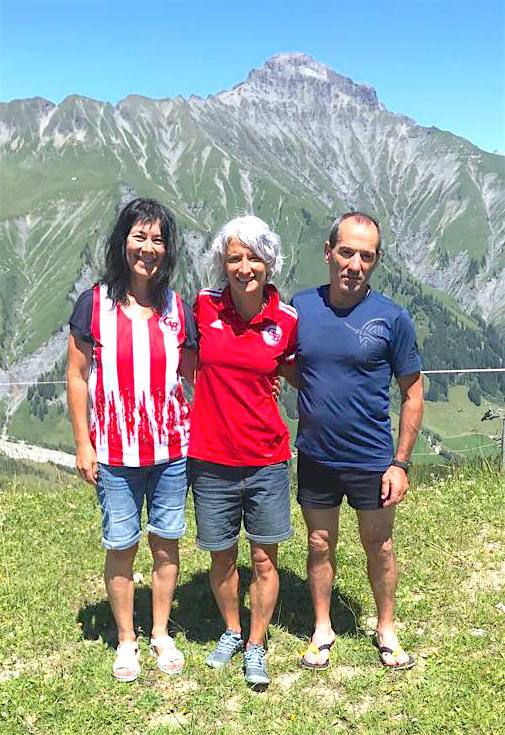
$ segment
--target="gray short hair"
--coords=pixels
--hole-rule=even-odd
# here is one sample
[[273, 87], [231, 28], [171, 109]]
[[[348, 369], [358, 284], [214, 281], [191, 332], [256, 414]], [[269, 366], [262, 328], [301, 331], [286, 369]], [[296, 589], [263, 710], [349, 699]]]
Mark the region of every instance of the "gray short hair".
[[227, 281], [225, 269], [225, 259], [229, 241], [233, 238], [237, 239], [265, 262], [267, 281], [271, 281], [282, 269], [283, 257], [281, 250], [281, 241], [279, 235], [272, 231], [264, 221], [254, 215], [247, 215], [233, 219], [224, 225], [212, 241], [208, 255], [208, 265], [214, 285], [224, 285]]
[[351, 212], [353, 211], [337, 216], [332, 225], [329, 236], [330, 247], [333, 248], [339, 240], [339, 228], [342, 222], [347, 219], [353, 218], [360, 224], [375, 225], [378, 235], [378, 241], [376, 247], [376, 253], [380, 252], [382, 242], [380, 229], [378, 221], [374, 218], [366, 213], [357, 211]]

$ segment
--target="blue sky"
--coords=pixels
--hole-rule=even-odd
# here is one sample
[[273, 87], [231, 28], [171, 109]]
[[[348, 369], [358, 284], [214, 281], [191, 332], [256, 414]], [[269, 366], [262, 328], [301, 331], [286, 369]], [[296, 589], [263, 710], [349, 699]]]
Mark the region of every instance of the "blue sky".
[[132, 92], [152, 97], [166, 97], [213, 94], [243, 81], [252, 67], [260, 67], [268, 57], [283, 51], [303, 51], [357, 82], [374, 86], [382, 103], [392, 111], [405, 114], [424, 125], [432, 125], [459, 134], [487, 150], [505, 150], [505, 0], [289, 0], [169, 0], [154, 2], [147, 0], [0, 0], [0, 100], [41, 96], [56, 102], [75, 93], [115, 103]]

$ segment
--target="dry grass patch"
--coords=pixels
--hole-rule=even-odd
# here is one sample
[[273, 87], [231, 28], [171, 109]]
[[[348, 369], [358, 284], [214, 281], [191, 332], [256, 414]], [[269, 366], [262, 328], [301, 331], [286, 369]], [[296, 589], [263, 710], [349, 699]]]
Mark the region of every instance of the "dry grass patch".
[[242, 698], [238, 695], [234, 695], [225, 702], [225, 708], [227, 712], [233, 713], [237, 713], [241, 711], [242, 707]]
[[148, 731], [162, 727], [167, 727], [174, 728], [180, 727], [184, 728], [187, 727], [190, 718], [186, 712], [182, 712], [168, 711], [170, 712], [158, 713], [149, 718], [148, 725]]
[[274, 683], [283, 690], [286, 691], [290, 689], [298, 680], [302, 674], [301, 670], [294, 672], [288, 672], [275, 678]]
[[343, 698], [343, 694], [337, 687], [333, 686], [324, 685], [324, 683], [319, 683], [304, 689], [304, 693], [306, 693], [317, 700], [318, 706], [321, 710], [328, 709], [330, 708]]

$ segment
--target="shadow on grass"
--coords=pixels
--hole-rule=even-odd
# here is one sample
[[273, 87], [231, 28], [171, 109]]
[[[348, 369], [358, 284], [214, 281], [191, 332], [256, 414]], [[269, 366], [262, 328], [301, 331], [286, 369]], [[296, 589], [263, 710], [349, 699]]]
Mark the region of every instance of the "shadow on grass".
[[[203, 643], [217, 640], [223, 631], [223, 623], [209, 586], [207, 572], [199, 572], [177, 587], [171, 616], [170, 633], [175, 634], [181, 629], [188, 640]], [[313, 629], [313, 611], [307, 581], [290, 571], [283, 568], [279, 569], [280, 582], [279, 599], [271, 621], [298, 637], [309, 637]], [[83, 638], [95, 640], [101, 637], [109, 646], [115, 646], [117, 642], [115, 623], [107, 599], [84, 607], [79, 611], [78, 622], [82, 624]], [[334, 589], [332, 597], [331, 614], [334, 629], [338, 636], [360, 636], [363, 632], [360, 625], [361, 608], [356, 601]], [[135, 603], [134, 626], [137, 633], [149, 637], [152, 623], [151, 612], [151, 594], [149, 586], [142, 586], [135, 589]], [[251, 569], [243, 565], [239, 567], [240, 581], [241, 613], [242, 624], [246, 633], [249, 627], [250, 611], [244, 608], [244, 600], [251, 578]]]

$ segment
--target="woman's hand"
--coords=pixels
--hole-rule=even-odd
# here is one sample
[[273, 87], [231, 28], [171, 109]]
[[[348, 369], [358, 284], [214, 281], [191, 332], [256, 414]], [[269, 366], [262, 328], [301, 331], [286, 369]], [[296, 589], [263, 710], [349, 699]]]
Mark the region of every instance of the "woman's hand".
[[193, 349], [188, 349], [183, 347], [181, 353], [179, 365], [179, 373], [193, 388], [195, 384], [195, 374], [198, 356], [197, 350]]
[[272, 386], [272, 397], [277, 401], [281, 392], [281, 384], [280, 379], [277, 375], [274, 379]]
[[76, 449], [76, 467], [81, 478], [92, 485], [96, 485], [97, 481], [98, 467], [96, 453], [91, 443], [84, 446], [78, 446]]

